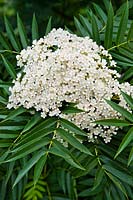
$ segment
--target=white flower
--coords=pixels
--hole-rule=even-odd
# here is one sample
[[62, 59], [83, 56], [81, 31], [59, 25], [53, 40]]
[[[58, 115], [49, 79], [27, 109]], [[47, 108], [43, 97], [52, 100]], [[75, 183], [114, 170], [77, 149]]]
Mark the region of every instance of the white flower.
[[116, 66], [116, 63], [113, 59], [110, 63], [110, 66]]
[[[94, 141], [99, 136], [103, 138], [105, 142], [109, 142], [113, 134], [116, 134], [116, 127], [107, 127], [97, 126], [91, 122], [98, 119], [111, 118], [119, 117], [119, 114], [114, 111], [104, 100], [104, 98], [111, 99], [113, 95], [119, 95], [122, 106], [127, 107], [123, 99], [120, 94], [121, 89], [126, 91], [130, 94], [133, 94], [133, 87], [127, 83], [119, 84], [117, 79], [120, 75], [114, 70], [108, 68], [111, 66], [116, 66], [116, 62], [112, 60], [112, 56], [101, 45], [100, 47], [88, 37], [82, 38], [61, 29], [53, 29], [48, 35], [43, 38], [40, 38], [38, 41], [34, 40], [31, 47], [23, 50], [16, 56], [18, 66], [23, 68], [22, 74], [19, 73], [12, 88], [10, 88], [11, 94], [9, 98], [8, 108], [22, 106], [28, 109], [32, 107], [41, 112], [41, 115], [44, 119], [47, 115], [52, 116], [60, 116], [72, 121], [80, 127], [87, 130], [88, 134], [88, 141]], [[68, 115], [62, 114], [60, 109], [63, 101], [68, 102], [73, 102], [78, 103], [77, 107], [86, 111], [82, 113]]]

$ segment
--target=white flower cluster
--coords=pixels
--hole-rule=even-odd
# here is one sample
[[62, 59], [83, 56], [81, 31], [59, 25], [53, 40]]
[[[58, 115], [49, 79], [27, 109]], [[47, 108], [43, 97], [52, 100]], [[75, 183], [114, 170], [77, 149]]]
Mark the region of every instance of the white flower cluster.
[[[22, 50], [18, 56], [17, 54], [17, 65], [22, 68], [22, 72], [18, 74], [16, 80], [14, 80], [14, 86], [10, 90], [11, 94], [9, 98], [8, 108], [23, 106], [28, 109], [33, 108], [41, 112], [41, 115], [44, 119], [47, 115], [52, 116], [60, 116], [70, 120], [82, 128], [87, 130], [89, 141], [94, 141], [97, 136], [101, 136], [105, 142], [110, 142], [112, 134], [116, 134], [116, 128], [112, 127], [107, 127], [97, 126], [91, 122], [98, 119], [118, 117], [118, 114], [105, 102], [104, 98], [111, 99], [115, 94], [119, 96], [121, 105], [126, 107], [125, 103], [120, 94], [120, 89], [124, 90], [128, 93], [133, 94], [133, 88], [128, 83], [120, 84], [117, 79], [120, 75], [113, 69], [116, 65], [111, 56], [102, 46], [99, 46], [88, 37], [82, 38], [61, 29], [54, 29], [46, 36], [38, 40], [39, 41], [34, 40], [32, 46]], [[84, 110], [85, 112], [67, 115], [61, 113], [61, 107], [63, 102], [70, 102], [77, 103], [77, 107]]]

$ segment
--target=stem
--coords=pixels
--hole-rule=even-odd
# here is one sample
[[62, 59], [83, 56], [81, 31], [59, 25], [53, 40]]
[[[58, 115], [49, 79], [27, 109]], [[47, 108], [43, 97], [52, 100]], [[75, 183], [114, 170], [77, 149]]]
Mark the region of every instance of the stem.
[[15, 51], [9, 50], [2, 50], [1, 49], [0, 54], [7, 52], [10, 53], [18, 54], [20, 53]]
[[99, 165], [102, 166], [102, 164], [98, 156], [98, 152], [97, 148], [95, 148], [95, 152]]
[[[50, 149], [52, 145], [53, 141], [54, 137], [55, 139], [56, 134], [56, 130], [54, 130], [54, 133], [49, 145], [48, 149]], [[57, 129], [60, 125], [59, 121], [57, 121], [57, 127], [56, 127]], [[47, 153], [48, 153], [48, 152], [47, 151]]]
[[17, 142], [24, 132], [22, 132], [24, 131], [20, 132], [19, 136], [14, 140], [10, 148], [13, 146], [15, 146], [13, 145]]
[[106, 25], [104, 25], [100, 31], [99, 29], [99, 33], [101, 33], [106, 27]]
[[52, 199], [49, 187], [47, 183], [46, 184], [48, 196], [48, 199], [51, 200], [52, 200]]
[[[53, 143], [53, 140], [56, 135], [56, 130], [55, 130], [52, 138], [48, 147], [48, 150], [50, 149]], [[48, 199], [51, 200], [52, 200], [51, 194], [49, 188], [48, 184], [46, 182], [47, 191], [48, 195]], [[45, 173], [46, 175], [47, 168], [45, 164], [44, 174]], [[57, 129], [60, 125], [59, 121], [57, 121], [57, 127], [56, 127]], [[47, 151], [47, 156], [49, 152]]]
[[130, 40], [128, 41], [127, 41], [117, 45], [110, 48], [107, 50], [109, 51], [116, 48], [124, 45], [132, 41]]

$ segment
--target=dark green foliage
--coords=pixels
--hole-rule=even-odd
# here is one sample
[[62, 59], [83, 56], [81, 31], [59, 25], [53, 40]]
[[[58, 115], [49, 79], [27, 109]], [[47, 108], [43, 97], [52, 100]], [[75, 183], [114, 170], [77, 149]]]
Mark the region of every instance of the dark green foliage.
[[[6, 33], [0, 33], [0, 42], [1, 48], [0, 53], [1, 57], [0, 80], [0, 200], [36, 200], [40, 199], [47, 200], [105, 200], [131, 200], [133, 196], [133, 150], [132, 146], [133, 142], [133, 98], [125, 92], [121, 91], [124, 99], [130, 107], [130, 112], [111, 100], [106, 100], [109, 105], [123, 116], [123, 119], [107, 119], [94, 122], [101, 125], [116, 126], [123, 128], [119, 130], [117, 135], [113, 137], [112, 141], [108, 145], [99, 139], [94, 143], [88, 143], [86, 131], [79, 128], [74, 124], [64, 119], [54, 117], [42, 119], [39, 112], [34, 114], [34, 109], [27, 110], [21, 107], [15, 110], [6, 109], [9, 93], [8, 87], [12, 86], [11, 80], [15, 78], [18, 71], [16, 64], [15, 54], [24, 48], [31, 44], [31, 40], [38, 39], [40, 36], [38, 23], [34, 13], [32, 21], [30, 38], [19, 15], [17, 15], [17, 31], [14, 31], [6, 16], [5, 23]], [[128, 81], [133, 84], [132, 60], [133, 62], [132, 41], [132, 29], [131, 20], [128, 20], [129, 5], [126, 3], [120, 7], [119, 11], [115, 11], [113, 6], [104, 0], [102, 6], [95, 4], [82, 15], [74, 17], [74, 23], [78, 34], [82, 36], [88, 35], [98, 43], [104, 45], [110, 52], [119, 65], [117, 69], [121, 74], [120, 82]], [[82, 112], [84, 111], [77, 109], [75, 104], [71, 103], [62, 107], [62, 111], [67, 114]], [[50, 17], [42, 33], [47, 34], [51, 29], [54, 19]], [[54, 136], [59, 135], [63, 140], [68, 142], [68, 147], [64, 147]], [[84, 142], [80, 144], [79, 140], [80, 136], [84, 138]]]
[[[117, 69], [122, 75], [120, 79], [120, 82], [129, 81], [131, 84], [133, 81], [133, 69], [132, 71], [133, 63], [133, 31], [132, 33], [133, 27], [132, 20], [129, 20], [128, 17], [129, 7], [133, 10], [133, 6], [131, 2], [124, 3], [115, 13], [111, 3], [111, 1], [109, 4], [109, 1], [104, 1], [107, 11], [104, 10], [106, 9], [102, 9], [99, 5], [93, 4], [93, 8], [86, 11], [86, 14], [82, 15], [78, 15], [80, 16], [75, 21], [75, 25], [77, 29], [77, 33], [81, 36], [83, 36], [88, 35], [98, 43], [102, 44], [111, 53], [113, 57], [117, 62]], [[99, 40], [100, 37], [100, 42]]]

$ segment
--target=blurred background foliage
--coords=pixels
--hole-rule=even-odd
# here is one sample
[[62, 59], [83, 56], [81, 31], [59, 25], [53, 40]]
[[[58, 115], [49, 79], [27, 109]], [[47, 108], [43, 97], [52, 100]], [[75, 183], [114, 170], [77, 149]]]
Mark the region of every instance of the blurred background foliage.
[[[100, 7], [104, 9], [103, 2], [98, 0], [0, 0], [0, 24], [3, 29], [3, 15], [7, 15], [9, 17], [11, 22], [15, 25], [16, 23], [16, 13], [18, 12], [25, 23], [26, 27], [30, 29], [29, 23], [30, 24], [31, 22], [31, 18], [32, 20], [33, 13], [36, 13], [38, 24], [39, 22], [39, 27], [43, 27], [40, 25], [45, 25], [49, 17], [52, 16], [54, 20], [53, 21], [53, 27], [64, 27], [64, 25], [68, 26], [69, 28], [74, 29], [73, 16], [77, 16], [80, 14], [84, 15], [86, 12], [88, 8], [92, 8], [93, 3], [96, 3], [100, 5]], [[112, 3], [115, 11], [116, 10], [127, 0], [123, 0], [115, 1], [117, 0], [112, 0]], [[133, 15], [133, 10], [130, 9], [130, 14], [129, 18], [131, 19]], [[129, 0], [130, 4], [133, 4], [133, 0]]]

